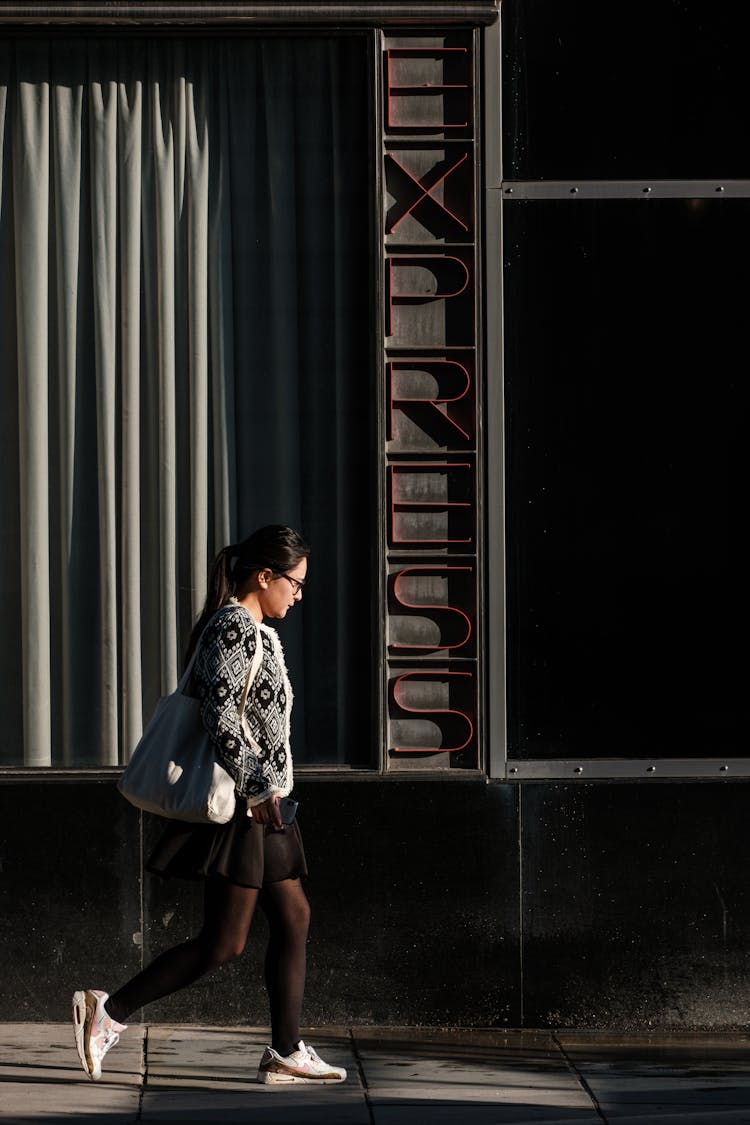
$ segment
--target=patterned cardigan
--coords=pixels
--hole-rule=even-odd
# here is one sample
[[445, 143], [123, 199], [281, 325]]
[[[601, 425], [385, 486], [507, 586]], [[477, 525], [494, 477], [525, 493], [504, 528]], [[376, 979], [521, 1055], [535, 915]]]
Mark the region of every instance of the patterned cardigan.
[[[290, 743], [290, 717], [293, 697], [280, 641], [275, 630], [255, 620], [248, 610], [237, 603], [231, 603], [215, 613], [201, 637], [192, 675], [190, 693], [200, 700], [203, 723], [215, 743], [219, 760], [235, 781], [237, 794], [246, 798], [249, 808], [274, 795], [287, 796], [293, 787], [293, 770]], [[263, 646], [262, 659], [249, 691], [243, 721], [237, 712], [258, 642]]]

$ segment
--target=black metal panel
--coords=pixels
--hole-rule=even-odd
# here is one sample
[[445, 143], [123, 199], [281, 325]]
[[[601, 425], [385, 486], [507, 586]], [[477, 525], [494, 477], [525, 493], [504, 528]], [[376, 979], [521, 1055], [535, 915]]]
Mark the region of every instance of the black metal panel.
[[733, 199], [518, 202], [505, 206], [507, 459], [509, 756], [522, 758], [743, 756], [747, 741], [744, 707], [747, 647], [746, 551], [739, 518], [746, 496], [747, 390], [736, 363], [746, 346], [747, 277], [743, 244], [750, 220], [749, 201]]
[[747, 132], [749, 106], [745, 84], [746, 46], [741, 7], [728, 3], [705, 4], [702, 0], [654, 0], [638, 5], [603, 4], [600, 0], [502, 0], [505, 61], [504, 95], [504, 175], [514, 179], [626, 179], [650, 176], [662, 178], [747, 177], [750, 162], [746, 147], [736, 141]]
[[67, 1020], [72, 990], [83, 986], [108, 988], [140, 969], [140, 827], [138, 814], [124, 802], [111, 783], [70, 785], [37, 783], [0, 785], [0, 947], [3, 951], [4, 972], [0, 975], [0, 1015], [5, 1020]]
[[[371, 1023], [517, 1026], [520, 1021], [517, 912], [518, 901], [517, 790], [510, 786], [488, 786], [483, 782], [420, 781], [302, 782], [296, 787], [310, 873], [306, 886], [313, 917], [308, 956], [308, 985], [303, 1019], [307, 1023]], [[253, 922], [249, 947], [242, 959], [174, 997], [148, 1007], [149, 1020], [264, 1024], [268, 1017], [261, 975], [265, 925], [261, 919]], [[145, 885], [147, 958], [188, 936], [200, 926], [201, 891], [199, 886], [147, 876]], [[156, 821], [148, 823], [147, 842], [161, 829]]]
[[563, 1026], [616, 1029], [746, 1027], [750, 1014], [750, 986], [747, 973], [747, 952], [750, 941], [750, 894], [747, 877], [750, 848], [745, 827], [750, 786], [741, 783], [527, 784], [522, 789], [524, 1023], [528, 1026]]

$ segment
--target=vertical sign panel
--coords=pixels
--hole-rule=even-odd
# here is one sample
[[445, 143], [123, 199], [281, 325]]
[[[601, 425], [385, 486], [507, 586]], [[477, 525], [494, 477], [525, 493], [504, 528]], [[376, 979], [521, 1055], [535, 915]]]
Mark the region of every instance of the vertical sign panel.
[[477, 293], [475, 39], [471, 31], [423, 34], [415, 31], [384, 37], [383, 48], [382, 241], [383, 245], [385, 452], [387, 619], [386, 624], [387, 764], [390, 771], [479, 767], [479, 683], [477, 501], [478, 430], [477, 423]]

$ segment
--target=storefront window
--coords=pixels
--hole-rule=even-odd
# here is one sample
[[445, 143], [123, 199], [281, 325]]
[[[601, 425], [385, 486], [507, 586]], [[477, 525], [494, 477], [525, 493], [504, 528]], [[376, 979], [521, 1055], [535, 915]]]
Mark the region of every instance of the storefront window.
[[158, 696], [174, 686], [192, 620], [203, 602], [208, 562], [220, 547], [268, 521], [298, 525], [314, 547], [304, 607], [282, 632], [296, 691], [293, 740], [297, 762], [368, 764], [372, 761], [370, 594], [361, 577], [370, 567], [372, 398], [370, 285], [369, 62], [362, 37], [133, 39], [118, 32], [115, 38], [6, 38], [0, 46], [0, 432], [4, 455], [0, 475], [0, 616], [4, 639], [0, 694], [4, 721], [0, 766], [104, 766], [124, 762]]

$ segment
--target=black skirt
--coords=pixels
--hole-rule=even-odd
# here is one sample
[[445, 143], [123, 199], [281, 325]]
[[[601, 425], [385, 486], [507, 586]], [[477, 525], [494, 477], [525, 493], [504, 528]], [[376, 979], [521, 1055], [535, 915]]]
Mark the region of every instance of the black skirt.
[[239, 800], [233, 819], [224, 825], [198, 824], [170, 821], [149, 857], [146, 866], [149, 871], [160, 876], [199, 879], [211, 876], [221, 876], [238, 885], [260, 888], [265, 884], [307, 875], [307, 868], [300, 830], [296, 822], [282, 829], [260, 824], [247, 815], [245, 802]]

